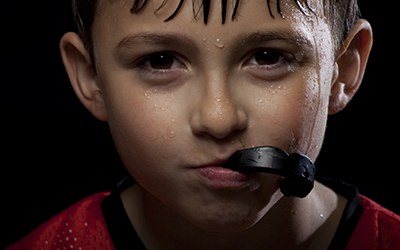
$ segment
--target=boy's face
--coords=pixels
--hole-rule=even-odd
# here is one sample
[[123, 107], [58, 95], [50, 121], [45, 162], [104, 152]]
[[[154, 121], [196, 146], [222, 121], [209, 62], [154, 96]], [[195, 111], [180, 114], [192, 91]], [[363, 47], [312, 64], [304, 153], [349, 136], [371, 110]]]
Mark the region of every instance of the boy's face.
[[[244, 175], [217, 167], [235, 151], [243, 148], [264, 145], [276, 146], [291, 152], [300, 152], [308, 155], [315, 160], [321, 145], [325, 128], [329, 96], [335, 67], [331, 33], [325, 20], [314, 15], [308, 16], [302, 13], [291, 3], [282, 5], [285, 15], [281, 18], [273, 5], [274, 19], [269, 14], [266, 1], [242, 1], [235, 21], [230, 21], [232, 6], [228, 7], [227, 22], [221, 25], [221, 9], [219, 1], [212, 1], [208, 25], [203, 24], [201, 12], [198, 21], [194, 19], [191, 1], [186, 1], [177, 16], [169, 22], [163, 22], [174, 12], [178, 1], [170, 1], [155, 15], [154, 10], [162, 4], [161, 0], [151, 1], [142, 13], [134, 15], [129, 12], [131, 1], [115, 1], [101, 1], [93, 28], [94, 49], [97, 69], [97, 80], [104, 96], [110, 128], [118, 150], [126, 166], [137, 181], [148, 193], [194, 224], [204, 229], [215, 231], [243, 230], [256, 223], [281, 196], [278, 190], [279, 177], [264, 174]], [[311, 7], [322, 9], [317, 3], [311, 1]]]

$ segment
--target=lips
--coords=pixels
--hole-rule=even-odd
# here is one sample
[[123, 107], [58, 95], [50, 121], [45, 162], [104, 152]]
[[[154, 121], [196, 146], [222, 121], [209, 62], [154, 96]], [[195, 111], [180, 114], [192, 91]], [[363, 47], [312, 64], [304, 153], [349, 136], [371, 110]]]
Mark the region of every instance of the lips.
[[195, 170], [205, 184], [210, 187], [218, 189], [238, 189], [247, 187], [254, 182], [254, 174], [246, 174], [229, 169], [225, 168], [218, 164], [219, 165], [208, 165], [195, 168]]

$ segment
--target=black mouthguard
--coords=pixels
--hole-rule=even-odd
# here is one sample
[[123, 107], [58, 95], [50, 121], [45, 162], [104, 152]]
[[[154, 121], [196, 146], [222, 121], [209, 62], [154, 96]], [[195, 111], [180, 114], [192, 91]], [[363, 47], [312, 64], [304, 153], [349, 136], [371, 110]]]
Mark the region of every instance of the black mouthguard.
[[297, 153], [288, 154], [287, 152], [278, 148], [269, 146], [262, 146], [239, 150], [236, 152], [225, 162], [223, 166], [236, 171], [245, 172], [262, 172], [280, 175], [284, 177], [280, 184], [280, 189], [283, 194], [288, 197], [293, 196], [302, 198], [308, 195], [311, 191], [314, 185], [315, 175], [315, 166], [311, 160], [305, 155]]

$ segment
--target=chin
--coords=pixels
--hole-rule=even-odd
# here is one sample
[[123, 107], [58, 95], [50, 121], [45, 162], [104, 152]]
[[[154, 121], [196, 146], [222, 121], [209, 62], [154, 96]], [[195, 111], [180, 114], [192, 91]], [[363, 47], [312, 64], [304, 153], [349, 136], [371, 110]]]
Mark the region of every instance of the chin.
[[197, 209], [198, 213], [194, 214], [195, 217], [192, 217], [192, 224], [209, 233], [233, 233], [246, 231], [251, 228], [260, 221], [277, 202], [282, 196], [280, 192], [276, 192], [278, 195], [273, 195], [271, 200], [265, 204], [261, 204], [247, 200], [247, 202], [226, 203], [219, 206], [215, 206], [201, 209]]
[[252, 215], [246, 216], [238, 215], [234, 217], [230, 216], [225, 216], [223, 217], [219, 216], [216, 218], [209, 218], [209, 220], [201, 221], [196, 225], [201, 229], [209, 233], [231, 233], [242, 232], [247, 230], [256, 224], [263, 216]]

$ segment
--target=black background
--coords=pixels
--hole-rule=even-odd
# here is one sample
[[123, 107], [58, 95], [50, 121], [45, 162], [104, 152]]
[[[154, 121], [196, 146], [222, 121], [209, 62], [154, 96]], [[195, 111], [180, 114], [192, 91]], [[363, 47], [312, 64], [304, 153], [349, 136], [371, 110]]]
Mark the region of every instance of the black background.
[[[97, 191], [108, 190], [125, 174], [111, 141], [107, 125], [94, 119], [79, 102], [72, 91], [61, 63], [58, 47], [59, 40], [63, 33], [73, 29], [68, 0], [24, 1], [1, 4], [0, 91], [0, 205], [0, 247], [21, 237], [56, 213], [82, 198]], [[397, 80], [399, 52], [397, 42], [393, 35], [397, 31], [394, 9], [386, 4], [381, 6], [374, 1], [364, 1], [361, 4], [363, 16], [370, 21], [374, 29], [375, 41], [364, 82], [359, 92], [346, 109], [337, 115], [330, 117], [324, 146], [317, 162], [321, 174], [339, 178], [358, 186], [361, 192], [395, 212], [400, 213], [400, 204], [398, 192], [400, 182], [396, 171], [400, 166], [398, 162], [398, 103]]]

